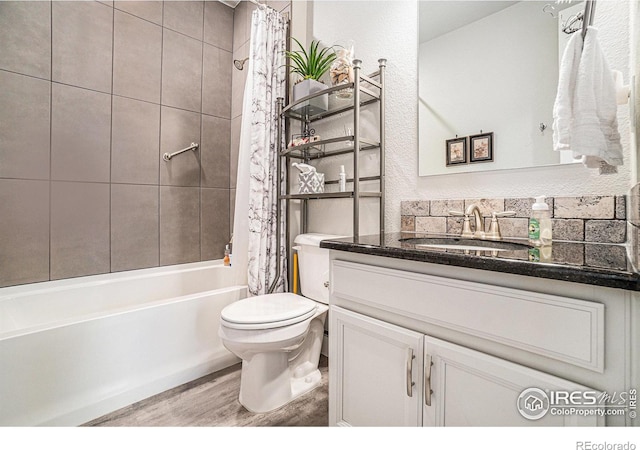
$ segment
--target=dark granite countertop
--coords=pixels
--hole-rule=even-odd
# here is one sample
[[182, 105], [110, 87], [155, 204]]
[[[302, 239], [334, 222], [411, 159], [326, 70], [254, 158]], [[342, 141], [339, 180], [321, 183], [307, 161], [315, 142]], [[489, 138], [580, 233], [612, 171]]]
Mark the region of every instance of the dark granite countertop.
[[[353, 238], [346, 238], [322, 241], [319, 247], [335, 250], [437, 264], [441, 264], [573, 282], [636, 291], [640, 291], [640, 274], [634, 271], [628, 259], [625, 245], [621, 245], [578, 242], [554, 241], [550, 248], [533, 250], [524, 239], [503, 239], [507, 246], [513, 244], [514, 249], [497, 251], [493, 250], [468, 250], [424, 247], [425, 243], [445, 243], [460, 236], [405, 232], [382, 235], [361, 236], [355, 243]], [[408, 240], [417, 238], [424, 239], [418, 242]], [[540, 254], [542, 261], [537, 260]]]

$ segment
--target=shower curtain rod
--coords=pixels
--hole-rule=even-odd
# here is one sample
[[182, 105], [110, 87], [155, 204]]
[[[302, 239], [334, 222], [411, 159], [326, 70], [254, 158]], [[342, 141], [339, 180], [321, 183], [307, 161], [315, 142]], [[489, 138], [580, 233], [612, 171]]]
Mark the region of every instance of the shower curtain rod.
[[275, 11], [275, 9], [270, 6], [269, 6], [264, 3], [260, 3], [259, 1], [255, 0], [248, 0], [249, 2], [254, 4], [261, 8], [267, 8], [271, 9]]

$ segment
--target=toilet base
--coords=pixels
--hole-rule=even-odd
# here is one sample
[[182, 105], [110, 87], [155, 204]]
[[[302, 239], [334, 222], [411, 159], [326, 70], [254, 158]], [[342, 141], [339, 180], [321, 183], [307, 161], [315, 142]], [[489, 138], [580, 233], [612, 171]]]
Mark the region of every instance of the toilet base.
[[290, 392], [277, 394], [272, 391], [268, 399], [262, 398], [257, 399], [254, 397], [248, 398], [240, 385], [240, 394], [238, 400], [247, 410], [255, 414], [262, 414], [270, 412], [283, 407], [294, 400], [319, 386], [322, 381], [322, 376], [317, 368], [316, 370], [305, 377], [301, 378], [290, 378], [289, 382]]
[[308, 392], [309, 392], [321, 384], [321, 373], [317, 368], [315, 371], [306, 376], [302, 378], [292, 378], [291, 380], [292, 400]]
[[226, 347], [242, 359], [242, 365], [239, 401], [247, 410], [256, 413], [265, 413], [281, 407], [319, 385], [321, 381], [321, 375], [318, 366], [324, 331], [324, 324], [328, 307], [319, 303], [314, 316], [300, 323], [284, 327], [265, 330], [250, 331], [232, 329], [221, 325], [219, 333]]

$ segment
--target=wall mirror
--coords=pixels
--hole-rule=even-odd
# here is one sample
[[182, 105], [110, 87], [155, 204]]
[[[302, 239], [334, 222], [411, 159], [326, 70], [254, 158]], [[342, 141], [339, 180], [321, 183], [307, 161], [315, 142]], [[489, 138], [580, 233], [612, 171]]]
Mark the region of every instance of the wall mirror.
[[[425, 176], [480, 171], [532, 167], [575, 162], [570, 154], [554, 152], [552, 146], [552, 110], [557, 88], [559, 61], [569, 36], [561, 31], [562, 24], [583, 9], [583, 3], [558, 5], [554, 2], [525, 1], [419, 1], [419, 106], [419, 176]], [[466, 142], [467, 155], [465, 164], [446, 164], [450, 150], [447, 140], [474, 136]], [[491, 149], [486, 148], [487, 140], [476, 136], [492, 133]], [[492, 158], [487, 158], [490, 149]]]

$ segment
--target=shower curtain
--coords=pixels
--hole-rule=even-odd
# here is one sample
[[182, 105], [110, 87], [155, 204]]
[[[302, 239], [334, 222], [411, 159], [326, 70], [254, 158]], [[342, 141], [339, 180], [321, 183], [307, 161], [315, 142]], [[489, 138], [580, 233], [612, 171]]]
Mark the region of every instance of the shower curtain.
[[[245, 88], [239, 152], [234, 229], [233, 265], [237, 267], [236, 274], [238, 284], [244, 284], [243, 275], [251, 295], [266, 294], [275, 282], [275, 292], [286, 292], [286, 263], [285, 214], [281, 214], [280, 240], [281, 256], [278, 262], [276, 253], [277, 237], [277, 198], [283, 173], [277, 174], [277, 155], [279, 146], [277, 141], [276, 98], [285, 96], [286, 85], [285, 54], [287, 21], [277, 12], [269, 8], [258, 8], [253, 12], [248, 73]], [[283, 131], [281, 137], [285, 139]]]

